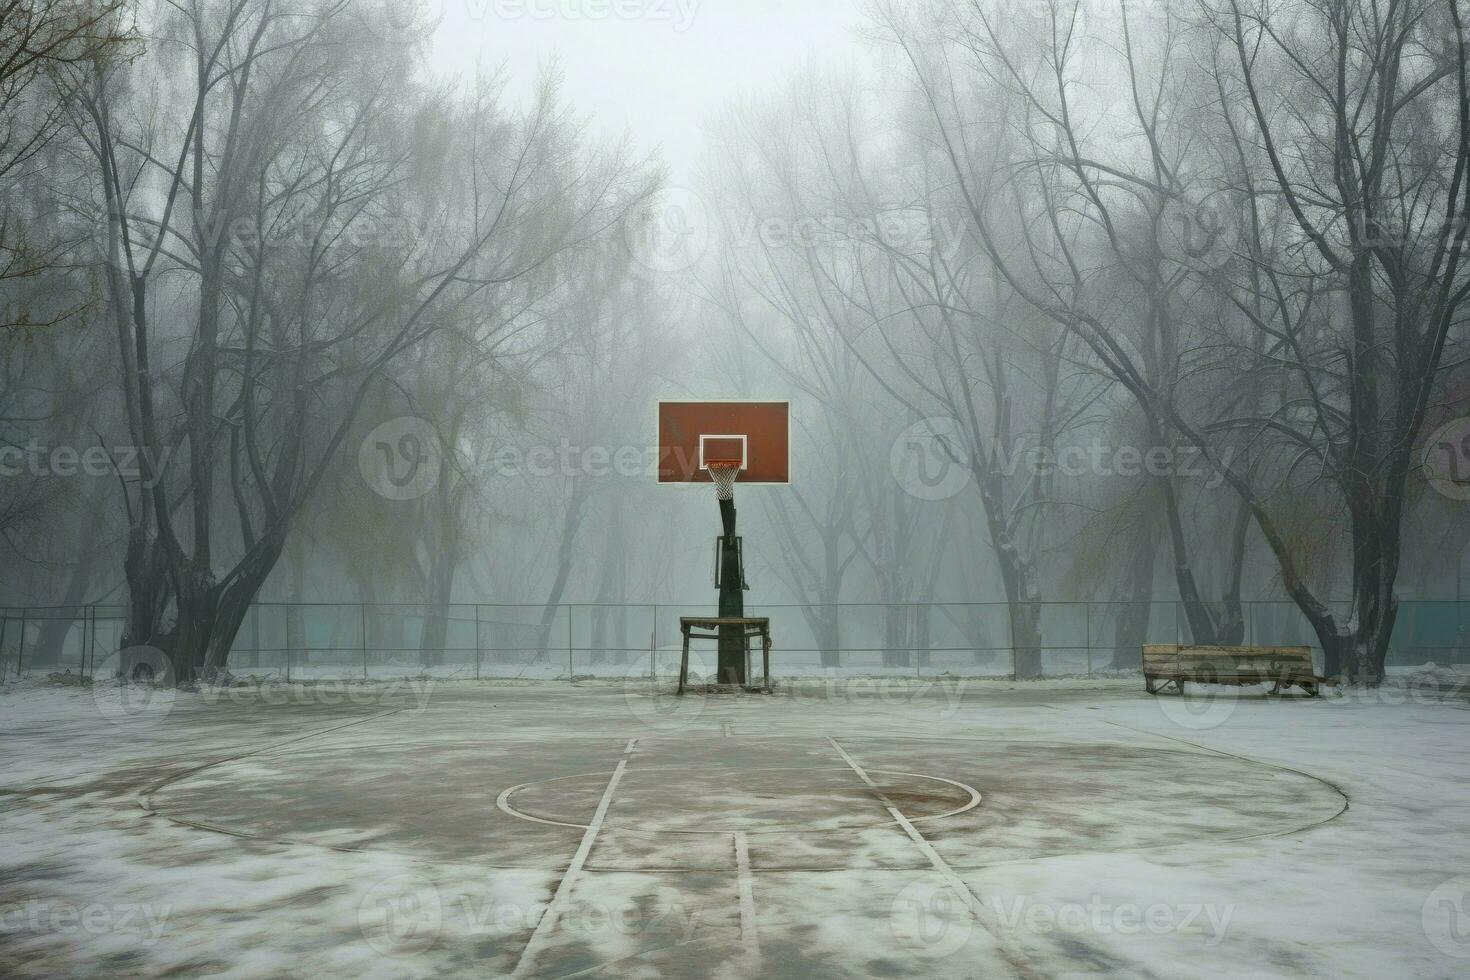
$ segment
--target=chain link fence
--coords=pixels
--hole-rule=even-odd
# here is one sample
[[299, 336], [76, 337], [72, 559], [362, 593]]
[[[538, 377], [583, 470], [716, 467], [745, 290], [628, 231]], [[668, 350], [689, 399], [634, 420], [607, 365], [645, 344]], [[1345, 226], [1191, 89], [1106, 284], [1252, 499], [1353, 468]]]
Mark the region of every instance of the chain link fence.
[[[681, 616], [710, 615], [708, 606], [649, 604], [506, 604], [258, 603], [251, 608], [233, 645], [229, 668], [235, 675], [287, 679], [398, 678], [402, 677], [568, 679], [583, 677], [674, 676], [678, 670]], [[1010, 606], [1004, 603], [847, 603], [827, 605], [778, 604], [748, 607], [747, 615], [770, 617], [774, 642], [773, 673], [782, 675], [1014, 677]], [[1042, 677], [1127, 675], [1139, 670], [1139, 642], [1193, 642], [1181, 603], [1048, 602], [1039, 604]], [[8, 676], [62, 674], [89, 677], [121, 646], [125, 609], [116, 605], [0, 608], [0, 664]], [[1470, 663], [1470, 601], [1405, 601], [1401, 605], [1388, 665]], [[1292, 602], [1245, 602], [1242, 643], [1312, 646], [1319, 670], [1323, 664], [1314, 633]], [[714, 658], [713, 646], [692, 653], [696, 674]]]

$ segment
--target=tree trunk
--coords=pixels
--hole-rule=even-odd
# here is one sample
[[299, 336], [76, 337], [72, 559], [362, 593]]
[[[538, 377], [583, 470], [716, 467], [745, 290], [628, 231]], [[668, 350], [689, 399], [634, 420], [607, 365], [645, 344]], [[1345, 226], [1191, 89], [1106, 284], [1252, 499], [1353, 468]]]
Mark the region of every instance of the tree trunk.
[[1109, 668], [1122, 670], [1136, 670], [1141, 668], [1141, 646], [1148, 641], [1148, 632], [1151, 620], [1156, 553], [1155, 522], [1154, 514], [1150, 512], [1144, 515], [1131, 543], [1124, 581], [1117, 594], [1125, 600], [1114, 623], [1113, 636], [1113, 654]]
[[1041, 608], [1040, 603], [1011, 602], [1009, 607], [1015, 679], [1035, 679], [1043, 676], [1041, 656], [1042, 642], [1040, 618]]
[[1013, 674], [1018, 680], [1042, 677], [1041, 650], [1041, 603], [1032, 568], [1023, 554], [1007, 520], [1001, 488], [1002, 475], [977, 468], [975, 474], [981, 493], [984, 513], [1006, 594], [1013, 659]]
[[[538, 635], [539, 658], [543, 659], [548, 655], [551, 645], [551, 631], [572, 570], [572, 559], [588, 493], [579, 480], [574, 487], [568, 501], [558, 553], [557, 571], [543, 608]], [[569, 608], [568, 617], [572, 616]]]
[[53, 610], [50, 617], [41, 620], [37, 640], [28, 658], [32, 665], [37, 667], [59, 665], [63, 658], [65, 643], [77, 621], [84, 615], [82, 602], [91, 579], [93, 563], [90, 554], [83, 554], [69, 577], [67, 587], [62, 599], [61, 608]]
[[458, 558], [458, 535], [449, 535], [439, 556], [435, 558], [429, 598], [425, 613], [424, 627], [420, 645], [421, 662], [426, 666], [442, 665], [445, 658], [447, 638], [447, 632], [453, 585]]
[[909, 607], [902, 603], [886, 603], [883, 607], [883, 641], [882, 662], [885, 667], [909, 667], [910, 634], [909, 625]]

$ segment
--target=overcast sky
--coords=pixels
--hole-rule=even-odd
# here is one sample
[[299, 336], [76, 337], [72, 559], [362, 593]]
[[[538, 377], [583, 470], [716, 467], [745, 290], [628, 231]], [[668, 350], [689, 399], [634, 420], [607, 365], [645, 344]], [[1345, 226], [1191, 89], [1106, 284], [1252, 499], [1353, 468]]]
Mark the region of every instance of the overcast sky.
[[619, 136], [626, 128], [642, 151], [658, 150], [670, 167], [673, 185], [691, 184], [700, 159], [701, 129], [728, 99], [764, 90], [809, 60], [823, 62], [846, 61], [861, 48], [853, 29], [861, 23], [860, 0], [485, 0], [425, 0], [442, 19], [435, 38], [436, 63], [447, 71], [469, 74], [479, 60], [487, 66], [508, 65], [516, 92], [526, 92], [541, 66], [559, 58], [567, 97], [594, 119], [601, 135]]

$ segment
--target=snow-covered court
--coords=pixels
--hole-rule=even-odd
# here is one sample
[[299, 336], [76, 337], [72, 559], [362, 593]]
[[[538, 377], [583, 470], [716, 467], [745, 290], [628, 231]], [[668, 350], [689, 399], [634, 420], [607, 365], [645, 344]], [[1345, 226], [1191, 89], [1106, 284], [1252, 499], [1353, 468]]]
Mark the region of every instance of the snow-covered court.
[[1019, 682], [879, 679], [782, 680], [774, 694], [671, 694], [641, 678], [618, 684], [397, 682], [172, 692], [27, 686], [0, 695], [4, 764], [0, 769], [0, 976], [357, 976], [1186, 977], [1456, 977], [1470, 972], [1470, 701], [1451, 684], [1275, 699], [1256, 689], [1198, 689], [1192, 698], [1144, 695], [1141, 680]]

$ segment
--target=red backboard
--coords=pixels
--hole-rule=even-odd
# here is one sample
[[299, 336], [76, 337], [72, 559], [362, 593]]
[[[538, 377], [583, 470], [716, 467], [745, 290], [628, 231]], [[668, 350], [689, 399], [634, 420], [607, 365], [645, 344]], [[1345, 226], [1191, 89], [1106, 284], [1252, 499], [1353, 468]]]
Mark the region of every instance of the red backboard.
[[739, 483], [789, 484], [789, 403], [784, 401], [659, 401], [658, 406], [658, 483], [711, 482], [707, 463], [714, 461], [740, 461]]

